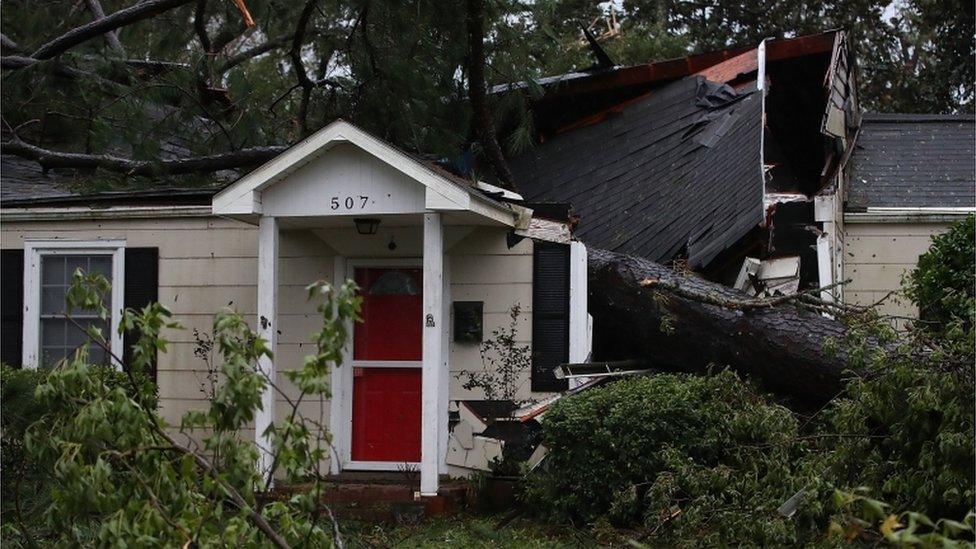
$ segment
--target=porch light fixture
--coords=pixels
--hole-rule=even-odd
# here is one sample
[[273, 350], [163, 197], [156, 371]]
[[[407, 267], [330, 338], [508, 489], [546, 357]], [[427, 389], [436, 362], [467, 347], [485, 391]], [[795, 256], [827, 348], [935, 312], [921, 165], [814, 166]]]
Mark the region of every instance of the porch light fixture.
[[375, 218], [355, 218], [354, 221], [358, 233], [362, 235], [372, 235], [376, 234], [380, 220]]

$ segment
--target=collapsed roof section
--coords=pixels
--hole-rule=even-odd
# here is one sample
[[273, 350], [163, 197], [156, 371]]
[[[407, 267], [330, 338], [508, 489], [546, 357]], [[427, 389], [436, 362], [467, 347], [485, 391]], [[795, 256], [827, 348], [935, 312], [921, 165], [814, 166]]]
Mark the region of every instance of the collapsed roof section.
[[[755, 47], [737, 48], [648, 64], [567, 75], [546, 80], [542, 97], [530, 99], [538, 141], [537, 147], [511, 161], [517, 185], [529, 201], [569, 203], [581, 220], [576, 234], [589, 245], [661, 261], [683, 258], [711, 278], [732, 284], [747, 254], [762, 259], [784, 256], [801, 257], [801, 288], [819, 284], [817, 239], [827, 228], [814, 214], [814, 201], [838, 194], [860, 120], [851, 54], [843, 31], [765, 41]], [[713, 103], [701, 99], [705, 88], [726, 95]]]
[[976, 120], [972, 114], [953, 115], [867, 114], [863, 118], [850, 173], [847, 209], [856, 211], [869, 208], [976, 208], [976, 180], [973, 169], [976, 152]]
[[763, 209], [763, 184], [761, 168], [762, 100], [754, 85], [738, 90], [693, 75], [673, 83], [651, 95], [622, 109], [617, 115], [560, 135], [512, 160], [511, 167], [524, 197], [531, 202], [570, 202], [582, 221], [575, 234], [590, 246], [666, 261], [683, 254], [692, 266], [704, 265], [762, 221]]

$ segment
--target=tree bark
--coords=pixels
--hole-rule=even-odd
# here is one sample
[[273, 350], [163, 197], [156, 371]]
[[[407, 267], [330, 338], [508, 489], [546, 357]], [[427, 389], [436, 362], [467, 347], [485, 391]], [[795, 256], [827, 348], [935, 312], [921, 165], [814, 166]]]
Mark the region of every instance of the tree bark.
[[467, 0], [466, 22], [468, 38], [468, 85], [475, 126], [479, 139], [503, 186], [515, 190], [512, 174], [498, 142], [487, 101], [486, 92], [484, 38], [484, 0]]
[[[758, 300], [736, 290], [703, 279], [692, 273], [682, 273], [645, 259], [589, 248], [588, 253], [589, 309], [594, 321], [594, 361], [645, 359], [656, 369], [704, 374], [710, 368], [728, 367], [803, 408], [821, 405], [841, 392], [848, 358], [842, 348], [846, 330], [841, 322], [802, 308], [799, 301]], [[826, 352], [824, 348], [831, 339], [839, 344], [837, 353]]]

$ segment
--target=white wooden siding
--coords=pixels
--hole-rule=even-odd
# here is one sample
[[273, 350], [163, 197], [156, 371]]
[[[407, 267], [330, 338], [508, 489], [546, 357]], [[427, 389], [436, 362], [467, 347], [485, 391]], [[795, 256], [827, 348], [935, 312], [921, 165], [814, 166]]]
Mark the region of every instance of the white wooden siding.
[[855, 223], [848, 221], [845, 225], [844, 254], [844, 276], [852, 281], [845, 287], [844, 296], [846, 302], [866, 305], [875, 303], [891, 292], [896, 292], [879, 307], [883, 314], [915, 317], [918, 309], [900, 294], [902, 277], [916, 266], [919, 256], [930, 248], [932, 236], [947, 231], [948, 223]]

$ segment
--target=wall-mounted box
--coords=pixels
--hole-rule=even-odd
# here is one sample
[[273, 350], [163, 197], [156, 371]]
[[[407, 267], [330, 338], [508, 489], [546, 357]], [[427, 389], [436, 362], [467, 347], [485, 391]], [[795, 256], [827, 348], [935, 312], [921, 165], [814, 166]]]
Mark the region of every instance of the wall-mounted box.
[[483, 338], [483, 301], [455, 301], [453, 304], [453, 338], [455, 342], [468, 343], [480, 343]]

